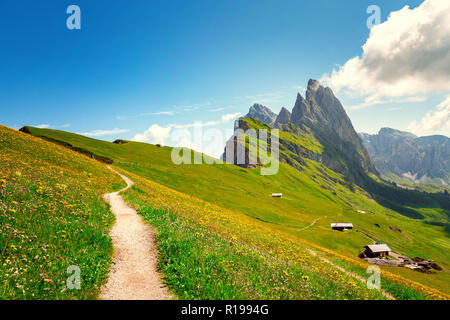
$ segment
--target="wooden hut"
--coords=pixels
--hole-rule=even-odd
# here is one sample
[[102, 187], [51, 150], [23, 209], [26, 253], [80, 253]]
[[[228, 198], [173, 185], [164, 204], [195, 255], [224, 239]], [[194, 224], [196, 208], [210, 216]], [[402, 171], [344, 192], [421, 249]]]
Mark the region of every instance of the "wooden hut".
[[281, 193], [275, 193], [271, 195], [273, 196], [272, 197], [278, 198], [282, 198], [283, 194]]
[[353, 229], [353, 224], [351, 223], [331, 223], [331, 227], [333, 230], [344, 231], [348, 230]]
[[375, 244], [373, 245], [367, 245], [365, 248], [365, 253], [367, 257], [372, 258], [383, 258], [389, 256], [389, 252], [393, 251], [385, 244]]

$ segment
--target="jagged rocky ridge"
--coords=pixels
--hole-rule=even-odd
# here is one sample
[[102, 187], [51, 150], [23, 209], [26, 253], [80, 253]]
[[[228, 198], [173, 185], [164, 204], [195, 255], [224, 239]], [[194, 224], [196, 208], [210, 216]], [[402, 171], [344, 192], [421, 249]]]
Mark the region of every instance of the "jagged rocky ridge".
[[253, 118], [261, 121], [271, 126], [273, 126], [274, 125], [277, 118], [277, 115], [268, 108], [260, 104], [254, 104], [254, 105], [250, 107], [249, 112], [243, 117], [240, 118], [242, 119]]
[[420, 183], [436, 183], [444, 185], [450, 185], [450, 139], [444, 136], [434, 135], [436, 136], [418, 137], [410, 133], [388, 128], [382, 128], [378, 134], [372, 135], [365, 133], [359, 134], [374, 164], [381, 174], [386, 178], [397, 182], [401, 182], [407, 179], [413, 182]]
[[[290, 154], [289, 158], [281, 154], [281, 160], [301, 169], [293, 163], [296, 162], [302, 164], [302, 158], [312, 159], [323, 164], [332, 170], [341, 173], [351, 181], [361, 186], [365, 185], [367, 174], [379, 175], [377, 171], [345, 111], [341, 103], [334, 95], [331, 89], [323, 86], [317, 80], [309, 80], [305, 98], [298, 94], [292, 113], [283, 108], [277, 116], [269, 108], [259, 105], [252, 106], [249, 113], [237, 122], [236, 127], [244, 130], [248, 129], [248, 125], [244, 119], [251, 118], [259, 120], [268, 125], [299, 136], [312, 135], [312, 139], [317, 139], [323, 148], [322, 152], [318, 152], [292, 141], [280, 139], [280, 150], [287, 149]], [[225, 159], [226, 150], [223, 158], [229, 162], [236, 163], [235, 159]]]

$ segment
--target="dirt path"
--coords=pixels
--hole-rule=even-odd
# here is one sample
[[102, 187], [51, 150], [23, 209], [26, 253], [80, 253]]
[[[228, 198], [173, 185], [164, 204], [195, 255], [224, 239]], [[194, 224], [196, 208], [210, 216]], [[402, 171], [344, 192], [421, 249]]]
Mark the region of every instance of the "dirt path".
[[136, 210], [127, 205], [123, 199], [119, 194], [128, 189], [134, 184], [130, 179], [114, 170], [108, 166], [108, 168], [118, 174], [126, 183], [127, 187], [119, 191], [104, 196], [104, 200], [108, 202], [111, 206], [111, 210], [116, 217], [116, 222], [110, 233], [113, 241], [114, 248], [113, 265], [111, 268], [109, 278], [100, 295], [100, 299], [107, 300], [158, 300], [171, 299], [172, 297], [161, 279], [160, 275], [157, 271], [157, 265], [158, 255], [154, 240], [154, 229], [150, 226], [142, 221]]
[[[337, 265], [324, 257], [319, 256], [320, 260], [331, 265], [342, 272], [364, 283], [366, 283], [366, 279], [354, 273], [350, 272], [346, 270], [342, 267]], [[380, 288], [380, 292], [388, 299], [391, 300], [395, 300], [395, 299], [392, 295], [381, 289]], [[310, 249], [306, 249], [314, 256], [318, 256], [316, 252]]]
[[[310, 225], [309, 225], [305, 227], [298, 230], [298, 231], [302, 231], [308, 229], [316, 224], [318, 220], [322, 219], [320, 218], [315, 219]], [[322, 217], [322, 218], [326, 218], [327, 217]]]

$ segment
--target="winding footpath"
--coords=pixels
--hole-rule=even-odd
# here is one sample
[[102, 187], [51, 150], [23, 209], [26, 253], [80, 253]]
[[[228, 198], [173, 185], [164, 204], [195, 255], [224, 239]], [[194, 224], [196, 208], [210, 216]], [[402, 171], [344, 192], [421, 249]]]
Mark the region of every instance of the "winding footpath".
[[[318, 220], [322, 219], [320, 218], [315, 219], [310, 225], [309, 225], [305, 227], [298, 230], [299, 231], [307, 230], [308, 229], [316, 224]], [[327, 218], [325, 217], [327, 216], [323, 217], [321, 218]]]
[[[342, 272], [366, 284], [367, 280], [360, 276], [354, 273], [348, 271], [342, 267], [337, 265], [324, 257], [319, 256], [317, 254], [316, 252], [310, 249], [306, 249], [314, 256], [318, 256], [319, 257], [320, 260], [331, 265]], [[381, 289], [377, 289], [389, 300], [396, 300], [395, 297], [380, 288]]]
[[100, 295], [100, 299], [105, 300], [164, 300], [173, 298], [162, 281], [157, 269], [158, 254], [154, 239], [154, 229], [143, 221], [134, 208], [128, 206], [119, 194], [129, 189], [134, 183], [130, 179], [108, 166], [108, 168], [118, 174], [126, 183], [127, 187], [117, 192], [104, 195], [104, 200], [111, 205], [111, 210], [116, 217], [116, 222], [112, 229], [110, 234], [112, 238], [114, 249], [113, 264], [110, 271], [109, 278]]

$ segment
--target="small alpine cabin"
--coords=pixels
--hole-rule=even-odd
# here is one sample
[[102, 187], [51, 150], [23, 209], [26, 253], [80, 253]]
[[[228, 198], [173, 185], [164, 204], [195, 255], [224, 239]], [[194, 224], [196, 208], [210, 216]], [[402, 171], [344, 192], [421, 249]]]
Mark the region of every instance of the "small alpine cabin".
[[383, 258], [389, 256], [389, 252], [393, 251], [385, 244], [375, 244], [373, 245], [367, 245], [365, 248], [365, 254], [370, 258]]
[[331, 228], [334, 230], [342, 231], [346, 231], [354, 228], [352, 223], [331, 223]]
[[283, 194], [282, 196], [282, 193], [276, 193], [272, 194], [272, 197], [277, 198], [282, 198]]

